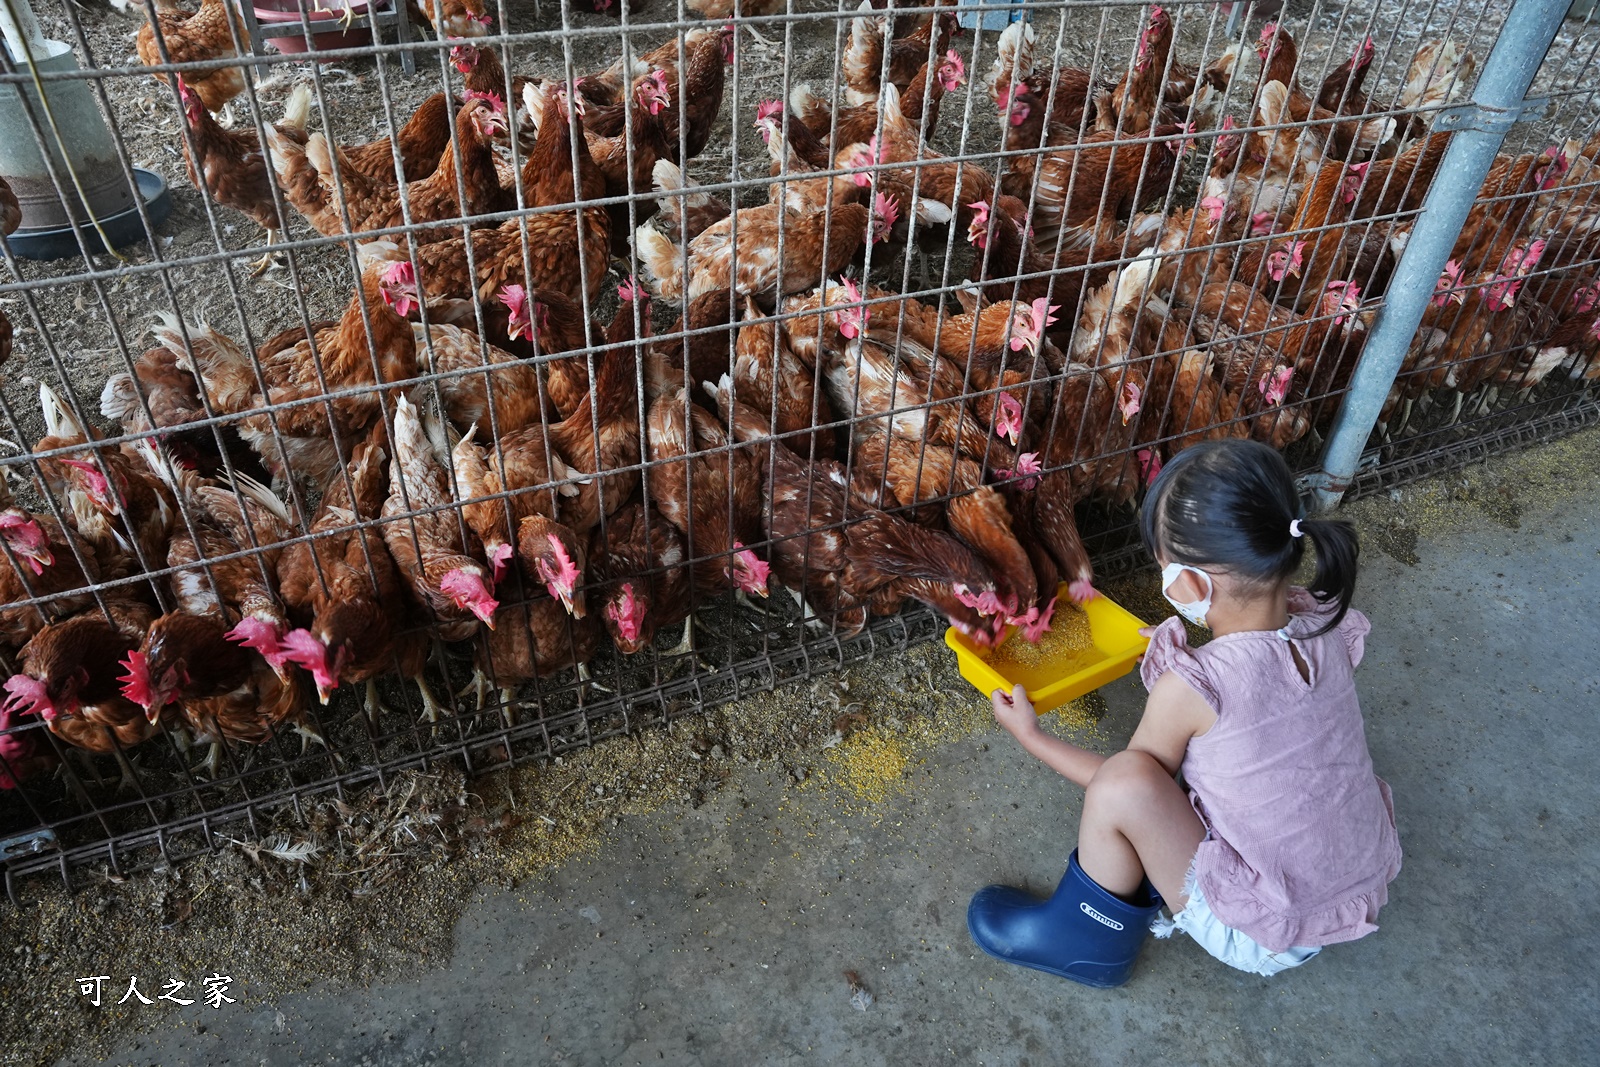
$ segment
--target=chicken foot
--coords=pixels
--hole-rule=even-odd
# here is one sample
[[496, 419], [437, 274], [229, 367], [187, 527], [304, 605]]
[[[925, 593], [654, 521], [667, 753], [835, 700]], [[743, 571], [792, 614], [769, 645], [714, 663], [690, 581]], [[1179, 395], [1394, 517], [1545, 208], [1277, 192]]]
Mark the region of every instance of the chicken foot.
[[318, 731], [302, 723], [295, 723], [292, 728], [294, 732], [301, 737], [301, 757], [306, 756], [311, 742], [319, 744], [337, 761], [338, 757], [332, 751], [325, 737]]
[[222, 746], [220, 741], [211, 741], [207, 755], [201, 763], [189, 769], [190, 774], [211, 781], [215, 780], [222, 753]]
[[475, 666], [473, 676], [468, 685], [454, 694], [454, 700], [461, 700], [469, 694], [473, 694], [475, 701], [475, 711], [482, 712], [490, 695], [497, 693], [500, 701], [500, 714], [505, 727], [509, 728], [517, 724], [515, 690], [510, 687], [496, 687], [490, 677], [479, 667]]
[[582, 684], [605, 693], [614, 693], [614, 690], [595, 681], [590, 673], [587, 663], [580, 663], [575, 665], [578, 676]]
[[115, 747], [112, 753], [118, 764], [120, 771], [120, 775], [116, 790], [119, 795], [125, 792], [142, 795], [139, 777], [129, 757], [120, 747]]
[[[481, 712], [486, 704], [487, 698], [496, 688], [487, 674], [480, 667], [475, 666], [472, 678], [466, 686], [454, 694], [453, 698], [459, 701], [469, 694], [473, 694], [475, 698], [475, 710]], [[506, 691], [501, 689], [502, 694]]]
[[[128, 757], [120, 747], [114, 747], [111, 753], [118, 765], [120, 773], [115, 792], [119, 795], [126, 793], [141, 794], [138, 775]], [[90, 770], [97, 786], [104, 788], [106, 780], [90, 762]]]
[[[770, 612], [768, 608], [754, 600], [742, 590], [734, 590], [734, 601], [736, 606], [741, 607], [751, 612], [764, 614]], [[764, 601], [767, 594], [762, 594]]]
[[1400, 420], [1395, 426], [1392, 432], [1389, 436], [1392, 437], [1403, 433], [1409, 422], [1413, 412], [1414, 401], [1408, 397], [1403, 404]]
[[375, 679], [369, 679], [366, 683], [364, 703], [369, 720], [374, 728], [378, 726], [379, 712], [393, 712], [381, 699], [378, 693]]
[[802, 612], [803, 621], [809, 627], [818, 632], [823, 632], [829, 629], [828, 624], [822, 620], [806, 600], [800, 591], [786, 586], [787, 590]]
[[440, 720], [441, 713], [454, 713], [439, 702], [424, 680], [423, 676], [419, 673], [410, 679], [418, 686], [423, 708], [423, 716], [419, 721], [425, 720], [432, 724], [437, 724]]
[[283, 232], [270, 228], [266, 232], [266, 251], [262, 258], [253, 263], [252, 277], [259, 277], [275, 266], [279, 265], [278, 253], [271, 247], [279, 242]]
[[667, 651], [666, 656], [671, 657], [680, 657], [693, 653], [695, 649], [693, 638], [693, 614], [685, 616], [684, 623], [683, 635], [678, 645]]
[[[343, 14], [337, 19], [342, 32], [346, 33], [350, 32], [355, 16], [355, 11], [353, 5], [353, 0], [343, 0]], [[313, 0], [313, 9], [318, 12], [326, 11], [331, 13], [334, 8], [320, 0]]]
[[675, 660], [669, 672], [669, 676], [673, 676], [691, 654], [700, 668], [709, 673], [718, 673], [718, 668], [699, 655], [694, 640], [693, 614], [685, 617], [683, 637], [678, 644], [664, 653], [665, 657]]

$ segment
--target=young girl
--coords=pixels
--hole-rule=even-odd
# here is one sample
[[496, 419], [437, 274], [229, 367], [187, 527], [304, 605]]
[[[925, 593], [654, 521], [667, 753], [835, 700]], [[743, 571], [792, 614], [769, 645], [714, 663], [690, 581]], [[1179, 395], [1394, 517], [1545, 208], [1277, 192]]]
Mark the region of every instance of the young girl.
[[[995, 716], [1028, 751], [1086, 790], [1076, 850], [1056, 894], [1044, 902], [1010, 887], [990, 886], [975, 895], [969, 909], [969, 931], [977, 944], [993, 956], [1100, 987], [1126, 982], [1148, 927], [1163, 937], [1180, 928], [1229, 966], [1266, 976], [1303, 963], [1325, 946], [1369, 934], [1402, 860], [1388, 786], [1373, 773], [1353, 679], [1370, 623], [1349, 607], [1356, 579], [1358, 543], [1348, 522], [1302, 519], [1290, 471], [1279, 454], [1259, 443], [1226, 441], [1189, 448], [1167, 465], [1150, 489], [1141, 517], [1143, 539], [1161, 566], [1163, 593], [1184, 618], [1211, 629], [1213, 641], [1191, 650], [1178, 618], [1143, 632], [1152, 639], [1141, 670], [1150, 697], [1128, 749], [1107, 758], [1043, 733], [1023, 689], [992, 694]], [[1317, 554], [1311, 591], [1290, 585], [1309, 540]], [[1174, 918], [1157, 919], [1164, 900]]]

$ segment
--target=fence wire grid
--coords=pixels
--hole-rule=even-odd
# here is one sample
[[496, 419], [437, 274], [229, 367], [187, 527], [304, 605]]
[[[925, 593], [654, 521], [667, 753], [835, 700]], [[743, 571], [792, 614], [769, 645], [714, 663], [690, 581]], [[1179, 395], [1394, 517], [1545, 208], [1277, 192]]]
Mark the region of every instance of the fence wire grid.
[[[83, 177], [50, 153], [60, 129], [38, 98], [84, 85], [106, 117], [123, 182], [153, 170], [172, 187], [172, 216], [118, 253], [99, 252], [100, 219], [74, 213], [75, 258], [21, 259], [27, 226], [0, 242], [0, 397], [7, 434], [0, 643], [8, 679], [0, 726], [0, 850], [9, 891], [18, 875], [104, 863], [119, 872], [213, 847], [218, 830], [304, 798], [444, 759], [476, 772], [558, 753], [933, 637], [949, 624], [991, 643], [1010, 625], [1036, 632], [1108, 570], [1138, 561], [1132, 510], [1163, 462], [1197, 441], [1250, 437], [1282, 450], [1298, 474], [1314, 471], [1394, 267], [1510, 4], [1317, 0], [1265, 23], [1204, 3], [942, 5], [723, 0], [526, 3], [438, 0], [353, 21], [375, 44], [337, 36], [342, 6], [305, 3], [289, 24], [207, 0], [192, 14], [165, 3], [35, 8], [47, 37], [69, 43], [81, 69], [45, 72], [3, 49], [1, 77], [47, 165], [21, 199], [73, 204]], [[1393, 385], [1354, 492], [1366, 492], [1594, 422], [1600, 362], [1600, 166], [1593, 27], [1568, 20], [1531, 92], [1546, 102], [1511, 131]], [[960, 29], [957, 15], [1013, 14], [1007, 30]]]

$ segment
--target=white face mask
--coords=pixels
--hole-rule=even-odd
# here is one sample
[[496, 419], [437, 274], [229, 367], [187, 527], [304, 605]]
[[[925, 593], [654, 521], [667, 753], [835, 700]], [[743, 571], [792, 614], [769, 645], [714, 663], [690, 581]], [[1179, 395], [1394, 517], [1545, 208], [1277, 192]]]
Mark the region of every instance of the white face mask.
[[[1196, 625], [1207, 626], [1206, 617], [1212, 605], [1214, 587], [1211, 577], [1204, 571], [1194, 567], [1174, 562], [1168, 564], [1163, 568], [1161, 576], [1163, 596], [1168, 600], [1183, 618]], [[1184, 572], [1189, 572], [1204, 581], [1206, 592], [1201, 600], [1193, 602], [1178, 602], [1167, 591]]]

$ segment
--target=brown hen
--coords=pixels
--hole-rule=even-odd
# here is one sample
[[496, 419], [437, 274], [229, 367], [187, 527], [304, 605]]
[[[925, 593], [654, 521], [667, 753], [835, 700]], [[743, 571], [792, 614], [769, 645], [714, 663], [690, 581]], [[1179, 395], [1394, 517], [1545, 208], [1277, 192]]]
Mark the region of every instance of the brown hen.
[[[169, 62], [175, 64], [236, 57], [235, 36], [247, 45], [249, 38], [241, 21], [230, 26], [232, 7], [226, 0], [203, 0], [197, 12], [179, 10], [175, 0], [155, 0], [156, 23], [141, 26], [136, 38], [136, 49], [142, 62], [148, 66]], [[192, 72], [188, 77], [205, 108], [215, 113], [246, 87], [243, 66], [225, 66], [213, 70]], [[168, 57], [163, 61], [160, 45], [164, 45]], [[167, 75], [157, 74], [158, 80], [167, 82]], [[160, 30], [160, 44], [157, 39], [156, 29]]]

